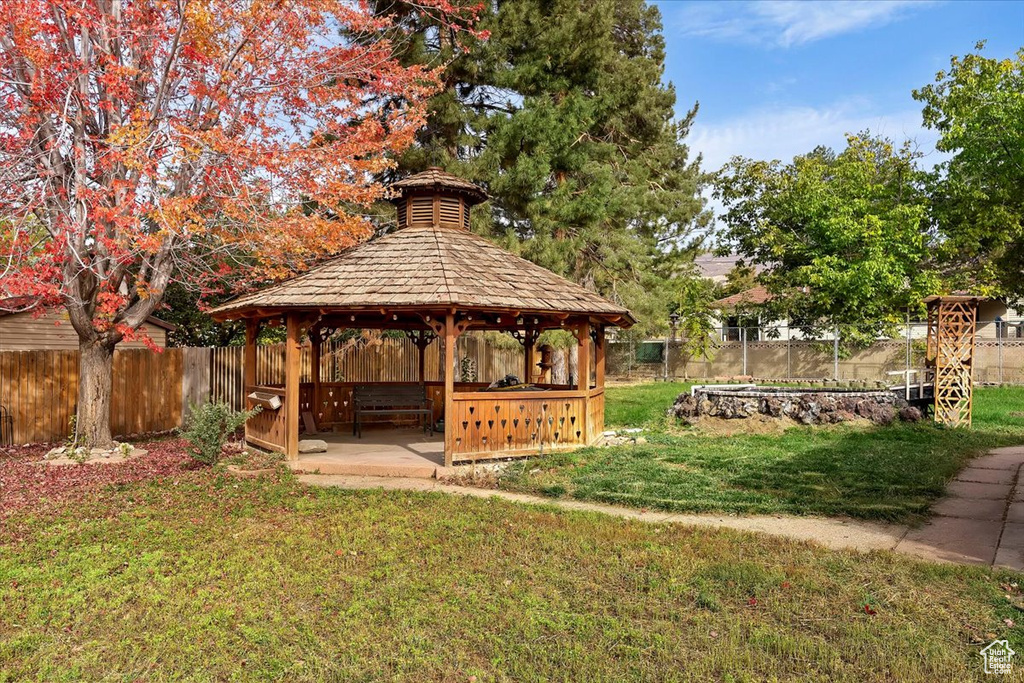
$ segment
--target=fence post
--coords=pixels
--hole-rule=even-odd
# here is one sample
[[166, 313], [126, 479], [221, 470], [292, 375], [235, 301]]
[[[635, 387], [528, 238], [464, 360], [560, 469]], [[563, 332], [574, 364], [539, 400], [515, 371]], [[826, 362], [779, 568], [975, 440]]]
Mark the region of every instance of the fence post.
[[998, 366], [997, 376], [999, 385], [1003, 385], [1003, 325], [996, 324], [997, 342]]
[[792, 332], [787, 323], [786, 329], [787, 339], [787, 379], [792, 381], [792, 359], [791, 355], [792, 349]]
[[743, 325], [740, 329], [742, 349], [742, 372], [743, 376], [747, 376], [748, 359], [747, 358], [747, 327]]
[[669, 379], [668, 377], [669, 361], [668, 357], [669, 349], [669, 343], [668, 338], [666, 338], [663, 345], [663, 381], [667, 383]]
[[909, 311], [908, 311], [906, 323], [906, 356], [905, 379], [905, 384], [909, 385], [910, 371], [913, 363], [912, 354], [912, 330]]
[[834, 332], [833, 354], [834, 356], [834, 366], [833, 379], [838, 382], [839, 378], [839, 330], [837, 327]]

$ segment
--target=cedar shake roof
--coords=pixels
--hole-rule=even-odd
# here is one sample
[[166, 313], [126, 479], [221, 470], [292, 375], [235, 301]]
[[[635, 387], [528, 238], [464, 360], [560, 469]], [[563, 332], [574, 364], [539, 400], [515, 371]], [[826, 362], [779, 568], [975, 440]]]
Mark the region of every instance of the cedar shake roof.
[[487, 194], [478, 186], [471, 182], [459, 177], [443, 171], [440, 167], [433, 166], [421, 172], [394, 183], [392, 187], [401, 191], [403, 195], [413, 194], [424, 194], [432, 192], [449, 191], [467, 195], [467, 204], [472, 205], [484, 202], [488, 199]]
[[[210, 311], [214, 318], [227, 319], [245, 310], [330, 309], [341, 311], [372, 308], [433, 310], [458, 308], [491, 311], [512, 311], [526, 313], [591, 315], [626, 328], [635, 322], [628, 310], [544, 268], [508, 252], [483, 237], [459, 226], [436, 224], [411, 224], [390, 234], [356, 246], [298, 276], [235, 299]], [[488, 195], [474, 184], [433, 167], [394, 184], [403, 197], [460, 192], [467, 204], [485, 201]]]
[[410, 226], [357, 246], [301, 275], [234, 300], [210, 311], [216, 317], [227, 317], [233, 312], [254, 308], [377, 308], [412, 307], [437, 309], [454, 307], [493, 310], [587, 314], [612, 318], [622, 317], [621, 326], [627, 327], [635, 322], [628, 310], [575, 283], [502, 249], [485, 238], [464, 229]]
[[772, 299], [774, 297], [762, 286], [756, 286], [754, 287], [716, 301], [711, 304], [711, 307], [719, 310], [732, 309], [745, 306], [754, 306], [763, 304]]

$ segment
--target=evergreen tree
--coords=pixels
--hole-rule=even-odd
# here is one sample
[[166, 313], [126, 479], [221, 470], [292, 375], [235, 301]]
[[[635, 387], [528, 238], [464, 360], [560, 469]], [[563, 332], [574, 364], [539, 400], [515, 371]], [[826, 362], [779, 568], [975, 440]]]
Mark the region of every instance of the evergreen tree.
[[467, 53], [452, 53], [450, 36], [411, 10], [404, 28], [413, 32], [404, 56], [408, 63], [445, 64], [446, 91], [432, 99], [427, 127], [419, 133], [419, 143], [401, 158], [401, 171], [412, 173], [437, 164], [485, 186], [492, 200], [476, 211], [473, 228], [531, 260], [628, 305], [641, 321], [637, 334], [663, 329], [673, 294], [669, 280], [679, 261], [691, 259], [698, 236], [711, 220], [700, 194], [704, 181], [698, 158], [691, 159], [685, 140], [698, 107], [681, 120], [674, 119], [675, 90], [663, 82], [664, 47], [659, 11], [642, 0], [497, 0], [483, 16], [478, 27], [489, 32], [489, 39], [472, 44]]

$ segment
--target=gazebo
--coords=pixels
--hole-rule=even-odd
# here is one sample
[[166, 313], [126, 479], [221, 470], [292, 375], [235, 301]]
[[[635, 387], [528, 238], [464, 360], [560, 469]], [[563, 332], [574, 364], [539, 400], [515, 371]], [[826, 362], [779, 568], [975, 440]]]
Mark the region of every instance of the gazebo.
[[[246, 320], [244, 379], [246, 396], [256, 393], [264, 409], [246, 423], [245, 436], [250, 445], [284, 453], [290, 465], [303, 470], [299, 457], [300, 433], [304, 430], [324, 431], [350, 428], [353, 421], [352, 394], [361, 383], [322, 381], [321, 344], [325, 334], [345, 328], [400, 330], [413, 340], [419, 352], [419, 383], [433, 400], [433, 420], [444, 421], [443, 465], [522, 455], [589, 445], [599, 438], [604, 428], [605, 331], [610, 326], [627, 327], [635, 323], [629, 311], [575, 283], [508, 252], [469, 230], [470, 208], [488, 199], [483, 189], [434, 167], [395, 183], [398, 227], [395, 231], [352, 248], [302, 274], [234, 300], [211, 311], [215, 320]], [[455, 381], [456, 338], [468, 331], [501, 331], [513, 335], [524, 348], [524, 388], [496, 391], [483, 383]], [[536, 340], [544, 330], [571, 331], [578, 343], [578, 373], [570, 386], [538, 382]], [[258, 385], [256, 379], [256, 340], [261, 324], [282, 324], [286, 327], [284, 384]], [[424, 373], [424, 352], [433, 342], [442, 344], [442, 380], [428, 380]], [[300, 345], [305, 336], [311, 347], [310, 382], [300, 382]], [[345, 442], [331, 447], [345, 451]]]

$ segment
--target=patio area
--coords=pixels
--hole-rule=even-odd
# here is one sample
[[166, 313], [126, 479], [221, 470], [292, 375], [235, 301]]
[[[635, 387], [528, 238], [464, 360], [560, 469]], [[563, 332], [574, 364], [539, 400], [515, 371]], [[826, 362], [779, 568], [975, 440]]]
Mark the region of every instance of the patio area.
[[419, 427], [368, 426], [364, 429], [362, 438], [357, 438], [347, 431], [322, 433], [306, 437], [326, 441], [329, 447], [325, 453], [300, 454], [297, 460], [287, 462], [292, 470], [310, 473], [368, 476], [390, 476], [432, 478], [444, 467], [444, 435], [439, 433], [429, 436]]

